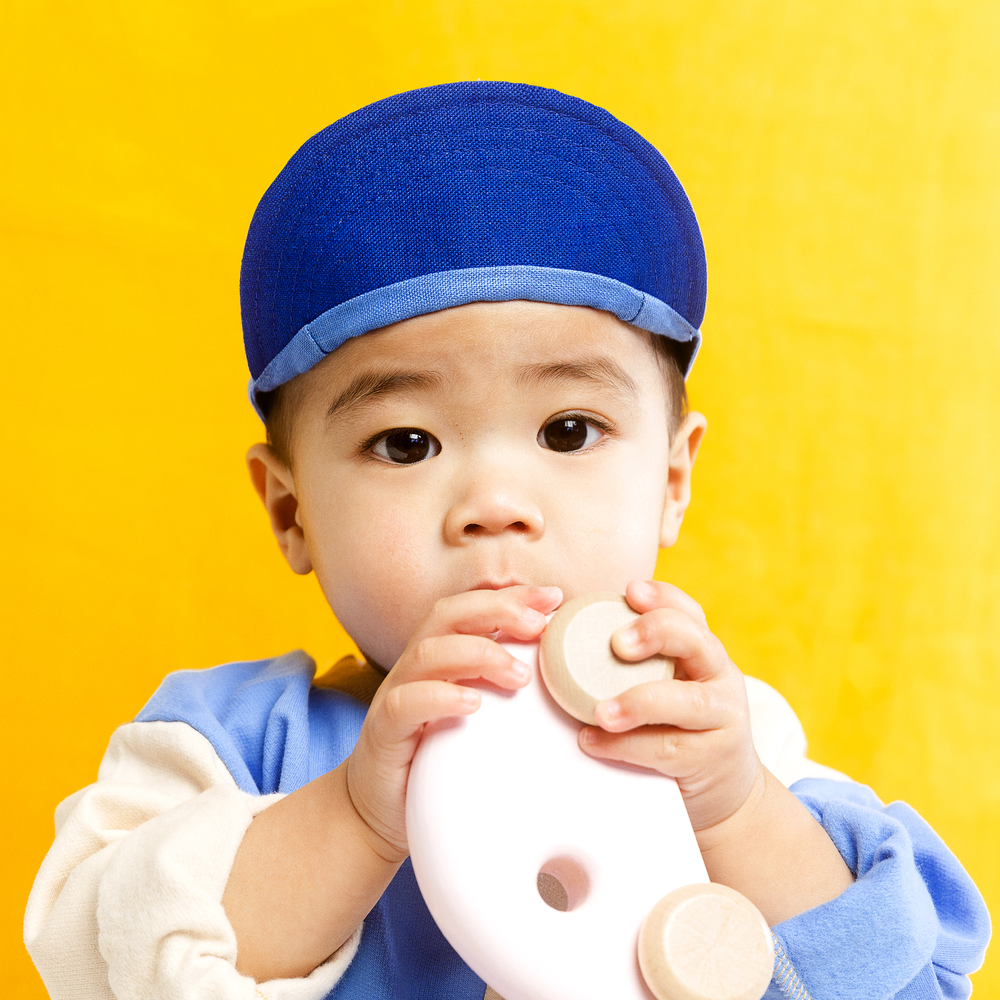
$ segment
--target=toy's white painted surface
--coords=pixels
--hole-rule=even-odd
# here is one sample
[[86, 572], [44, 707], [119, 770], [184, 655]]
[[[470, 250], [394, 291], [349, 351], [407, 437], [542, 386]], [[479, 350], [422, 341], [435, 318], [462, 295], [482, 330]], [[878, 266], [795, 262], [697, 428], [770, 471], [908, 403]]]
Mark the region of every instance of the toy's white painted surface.
[[[587, 757], [576, 744], [580, 724], [556, 706], [538, 674], [536, 644], [504, 643], [506, 649], [533, 668], [529, 686], [510, 694], [483, 685], [481, 709], [470, 716], [437, 724], [426, 732], [412, 765], [407, 794], [407, 834], [415, 873], [428, 907], [447, 939], [470, 967], [507, 1000], [652, 1000], [638, 967], [637, 940], [642, 921], [661, 897], [681, 885], [709, 881], [676, 783], [657, 774], [610, 765]], [[570, 857], [585, 873], [590, 886], [583, 901], [566, 913], [549, 907], [537, 893], [537, 875], [547, 862]]]

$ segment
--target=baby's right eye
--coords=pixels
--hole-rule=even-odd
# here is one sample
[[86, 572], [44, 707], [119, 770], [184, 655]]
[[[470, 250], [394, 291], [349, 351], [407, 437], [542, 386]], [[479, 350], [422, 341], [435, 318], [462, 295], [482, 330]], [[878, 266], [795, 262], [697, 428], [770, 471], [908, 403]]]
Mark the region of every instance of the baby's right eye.
[[435, 456], [441, 451], [441, 444], [432, 434], [417, 428], [398, 428], [382, 433], [367, 450], [380, 459], [393, 464], [414, 464]]

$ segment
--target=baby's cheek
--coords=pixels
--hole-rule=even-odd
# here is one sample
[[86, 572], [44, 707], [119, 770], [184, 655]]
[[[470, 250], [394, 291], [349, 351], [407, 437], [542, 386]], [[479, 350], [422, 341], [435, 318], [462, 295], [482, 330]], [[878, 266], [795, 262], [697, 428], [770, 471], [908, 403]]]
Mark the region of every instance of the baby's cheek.
[[[420, 613], [411, 590], [402, 583], [414, 578], [418, 562], [411, 548], [400, 544], [378, 532], [354, 531], [346, 520], [340, 526], [343, 530], [329, 533], [319, 555], [313, 559], [316, 576], [327, 602], [338, 621], [364, 652], [386, 667], [392, 665], [405, 643], [396, 634], [409, 636], [417, 623], [411, 620]], [[388, 529], [405, 540], [397, 525]]]
[[650, 579], [655, 569], [659, 543], [659, 516], [628, 502], [628, 498], [612, 493], [608, 498], [600, 529], [576, 538], [572, 544], [584, 550], [579, 553], [585, 571], [598, 574], [587, 589], [594, 590], [614, 590], [623, 594], [628, 583], [636, 579]]
[[651, 545], [657, 549], [666, 494], [666, 478], [655, 459], [645, 465], [637, 460], [617, 470], [616, 474], [606, 477], [599, 490], [609, 522], [616, 530], [622, 547], [645, 551]]

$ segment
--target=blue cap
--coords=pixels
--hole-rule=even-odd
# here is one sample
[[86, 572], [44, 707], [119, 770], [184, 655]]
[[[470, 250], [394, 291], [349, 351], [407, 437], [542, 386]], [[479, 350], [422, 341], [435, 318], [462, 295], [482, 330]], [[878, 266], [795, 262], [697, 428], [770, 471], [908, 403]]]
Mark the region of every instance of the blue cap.
[[707, 291], [704, 247], [690, 201], [665, 159], [643, 138], [601, 108], [553, 90], [515, 83], [478, 81], [447, 84], [394, 95], [344, 117], [308, 140], [293, 156], [263, 196], [250, 225], [241, 269], [241, 304], [245, 346], [251, 374], [250, 397], [259, 413], [258, 396], [306, 371], [348, 339], [398, 321], [470, 302], [524, 300], [591, 307], [609, 311], [625, 322], [679, 342], [686, 375], [698, 349]]

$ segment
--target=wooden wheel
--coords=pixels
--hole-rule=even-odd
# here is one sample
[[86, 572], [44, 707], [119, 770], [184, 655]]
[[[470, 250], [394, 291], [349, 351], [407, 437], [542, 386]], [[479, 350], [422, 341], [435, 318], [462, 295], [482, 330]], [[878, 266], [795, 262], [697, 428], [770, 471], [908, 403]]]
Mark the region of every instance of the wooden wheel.
[[615, 696], [636, 685], [673, 677], [673, 662], [667, 657], [656, 655], [640, 662], [623, 661], [611, 649], [610, 640], [614, 631], [638, 617], [638, 613], [630, 608], [623, 597], [614, 593], [594, 593], [575, 598], [563, 605], [552, 617], [541, 639], [539, 654], [540, 669], [546, 685], [556, 702], [574, 718], [591, 725], [595, 723], [594, 709], [600, 701]]
[[766, 921], [754, 905], [737, 891], [722, 885], [710, 883], [682, 886], [660, 900], [647, 917], [640, 932], [638, 951], [640, 968], [648, 987], [658, 1000], [760, 1000], [772, 978], [774, 962], [772, 936]]

